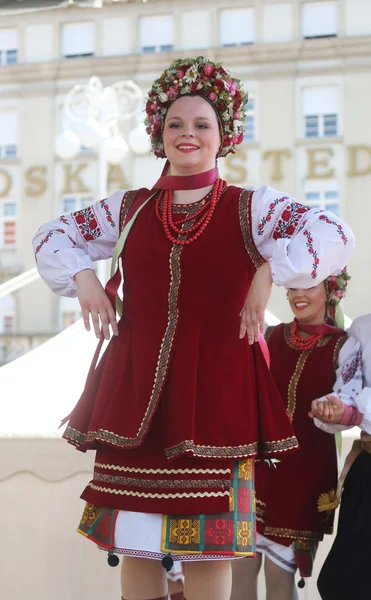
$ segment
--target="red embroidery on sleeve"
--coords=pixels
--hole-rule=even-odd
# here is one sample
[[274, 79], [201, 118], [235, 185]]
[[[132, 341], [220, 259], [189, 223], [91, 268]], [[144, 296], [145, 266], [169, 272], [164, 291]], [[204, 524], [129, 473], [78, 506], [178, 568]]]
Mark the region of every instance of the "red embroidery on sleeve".
[[[293, 201], [288, 203], [276, 223], [272, 235], [273, 239], [288, 238], [292, 237], [296, 231], [304, 215], [311, 209], [296, 202]], [[271, 221], [276, 207], [280, 203], [285, 202], [290, 199], [287, 197], [283, 197], [277, 199], [270, 204], [268, 212], [266, 216], [262, 218], [258, 226], [258, 235], [263, 235], [265, 226]]]
[[289, 238], [293, 236], [304, 214], [306, 214], [310, 209], [300, 204], [295, 202], [290, 202], [282, 213], [280, 218], [277, 223], [273, 235], [273, 239], [285, 238]]
[[348, 240], [341, 225], [337, 222], [328, 218], [326, 214], [322, 214], [319, 216], [319, 220], [328, 224], [331, 224], [335, 226], [337, 231], [338, 235], [340, 235], [342, 240], [345, 246], [348, 242]]
[[88, 207], [86, 208], [72, 213], [73, 218], [77, 225], [80, 233], [84, 240], [88, 242], [98, 238], [102, 236], [102, 231], [100, 227], [98, 222], [97, 217], [92, 207]]
[[303, 233], [304, 235], [307, 239], [306, 245], [308, 249], [308, 253], [312, 255], [313, 257], [313, 262], [311, 274], [312, 279], [316, 279], [317, 275], [318, 266], [320, 262], [317, 251], [314, 248], [313, 244], [313, 240], [311, 232], [309, 230], [305, 230]]
[[261, 221], [258, 226], [258, 235], [263, 235], [265, 225], [270, 222], [275, 209], [278, 204], [287, 200], [289, 199], [287, 197], [283, 197], [275, 200], [271, 203], [270, 203], [268, 212], [266, 216], [261, 219]]
[[55, 229], [57, 230], [52, 230], [48, 232], [46, 236], [42, 239], [40, 243], [37, 247], [35, 251], [35, 256], [39, 253], [43, 245], [48, 242], [51, 237], [57, 232], [64, 234], [65, 234], [65, 230], [61, 229]]
[[100, 201], [100, 203], [101, 207], [105, 210], [106, 214], [106, 218], [109, 223], [110, 223], [111, 227], [115, 227], [115, 224], [112, 218], [112, 214], [109, 210], [108, 204], [107, 204], [105, 199], [104, 199]]

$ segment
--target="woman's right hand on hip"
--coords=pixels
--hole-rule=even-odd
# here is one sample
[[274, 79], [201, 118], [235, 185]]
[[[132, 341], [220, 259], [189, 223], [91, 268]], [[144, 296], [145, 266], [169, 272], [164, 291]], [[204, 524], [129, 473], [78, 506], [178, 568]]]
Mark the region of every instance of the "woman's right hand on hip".
[[105, 339], [110, 339], [110, 332], [109, 325], [110, 325], [115, 336], [119, 334], [116, 316], [110, 301], [105, 291], [94, 270], [90, 269], [86, 269], [77, 273], [74, 278], [77, 285], [77, 293], [81, 308], [85, 329], [90, 332], [90, 316], [92, 321], [96, 337], [100, 338], [102, 331]]

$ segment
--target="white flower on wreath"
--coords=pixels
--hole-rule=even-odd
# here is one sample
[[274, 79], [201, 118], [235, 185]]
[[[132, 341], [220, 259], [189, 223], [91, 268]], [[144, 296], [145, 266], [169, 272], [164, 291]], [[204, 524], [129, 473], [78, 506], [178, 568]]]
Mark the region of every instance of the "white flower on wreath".
[[234, 120], [234, 133], [240, 133], [242, 131], [243, 125], [243, 121], [239, 120]]
[[159, 94], [159, 98], [162, 103], [168, 102], [169, 99], [166, 93], [162, 92]]
[[191, 83], [195, 82], [198, 76], [198, 69], [194, 67], [190, 67], [186, 72], [184, 78], [187, 83]]

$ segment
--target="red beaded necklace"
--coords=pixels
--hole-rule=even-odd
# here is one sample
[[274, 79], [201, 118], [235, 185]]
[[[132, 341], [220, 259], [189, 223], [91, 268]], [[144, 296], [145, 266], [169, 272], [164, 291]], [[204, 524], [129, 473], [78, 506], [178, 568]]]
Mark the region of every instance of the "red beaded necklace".
[[308, 350], [315, 346], [319, 340], [323, 337], [321, 334], [311, 334], [309, 337], [305, 338], [300, 337], [299, 328], [295, 319], [291, 324], [291, 328], [289, 338], [290, 344], [295, 348], [299, 350]]
[[[162, 223], [166, 237], [174, 244], [181, 245], [188, 245], [200, 237], [209, 223], [226, 184], [223, 180], [218, 178], [215, 183], [211, 195], [211, 199], [205, 202], [196, 212], [181, 219], [175, 223], [172, 216], [173, 206], [173, 190], [161, 190], [156, 202], [156, 214], [158, 218]], [[182, 230], [182, 225], [195, 219], [194, 224], [186, 230]], [[178, 239], [179, 235], [186, 235], [187, 239]], [[161, 201], [162, 203], [162, 213], [161, 210]], [[200, 216], [204, 211], [204, 215]]]

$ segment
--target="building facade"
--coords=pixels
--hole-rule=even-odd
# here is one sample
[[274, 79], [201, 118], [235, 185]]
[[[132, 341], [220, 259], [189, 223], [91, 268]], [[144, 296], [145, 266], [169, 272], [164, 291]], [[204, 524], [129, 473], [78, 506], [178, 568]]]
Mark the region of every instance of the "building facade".
[[[0, 10], [0, 283], [35, 266], [30, 241], [40, 224], [65, 212], [82, 208], [98, 198], [98, 154], [85, 148], [72, 160], [62, 160], [56, 156], [55, 141], [64, 126], [62, 111], [64, 98], [73, 85], [86, 83], [91, 76], [99, 76], [106, 86], [120, 80], [133, 80], [146, 92], [154, 78], [176, 57], [204, 55], [221, 62], [243, 81], [249, 93], [247, 125], [244, 142], [237, 153], [219, 161], [221, 173], [230, 183], [252, 188], [268, 184], [311, 206], [319, 206], [337, 213], [353, 227], [357, 240], [357, 249], [349, 267], [352, 277], [345, 306], [346, 313], [351, 317], [370, 311], [371, 281], [371, 250], [369, 245], [371, 214], [371, 120], [368, 115], [371, 102], [371, 3], [367, 0], [253, 0], [155, 1], [105, 0], [68, 6], [52, 1], [48, 9]], [[3, 338], [52, 334], [71, 323], [80, 315], [77, 300], [55, 298], [39, 280], [0, 301], [0, 334]], [[108, 167], [108, 190], [152, 186], [164, 163], [150, 155], [138, 155], [131, 150], [122, 164]], [[269, 309], [281, 319], [290, 318], [283, 289], [274, 289]], [[129, 120], [121, 130], [125, 138], [137, 123]]]

